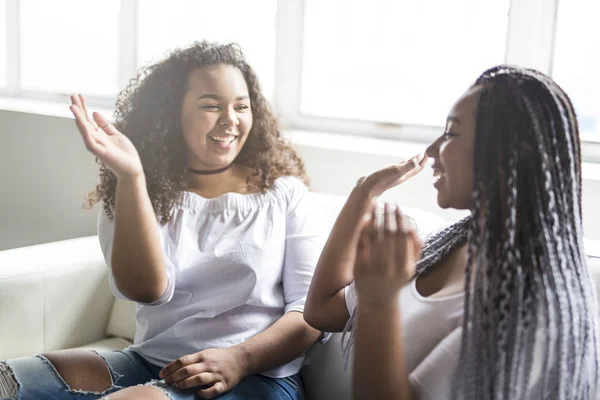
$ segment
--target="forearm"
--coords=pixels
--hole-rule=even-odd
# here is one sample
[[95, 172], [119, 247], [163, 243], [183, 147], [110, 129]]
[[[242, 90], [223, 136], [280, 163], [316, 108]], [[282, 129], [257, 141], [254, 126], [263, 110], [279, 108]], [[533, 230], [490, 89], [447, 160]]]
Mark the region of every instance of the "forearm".
[[410, 384], [405, 366], [401, 324], [398, 302], [388, 308], [367, 306], [360, 303], [357, 320], [353, 382], [354, 395], [356, 399], [412, 399]]
[[115, 203], [115, 228], [111, 258], [112, 270], [117, 286], [122, 293], [133, 300], [148, 303], [155, 301], [163, 294], [167, 286], [167, 278], [161, 244], [155, 216], [147, 191], [144, 176], [139, 178], [126, 181], [119, 181], [117, 185]]
[[265, 371], [285, 364], [297, 358], [303, 353], [321, 336], [321, 332], [311, 327], [304, 321], [302, 313], [298, 312], [288, 312], [267, 329], [235, 347], [241, 354], [246, 366], [246, 370], [248, 375], [260, 373]]
[[368, 212], [374, 199], [366, 190], [355, 188], [348, 198], [335, 223], [317, 264], [306, 302], [305, 317], [312, 326], [327, 331], [339, 331], [343, 328], [349, 317], [344, 300], [343, 289], [353, 281], [353, 271], [357, 247], [361, 229], [361, 221]]

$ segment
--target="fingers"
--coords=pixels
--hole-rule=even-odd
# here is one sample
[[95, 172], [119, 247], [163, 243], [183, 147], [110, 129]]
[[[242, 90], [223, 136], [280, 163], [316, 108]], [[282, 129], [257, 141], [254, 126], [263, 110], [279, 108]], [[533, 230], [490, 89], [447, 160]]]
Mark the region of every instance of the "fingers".
[[209, 374], [213, 375], [213, 372], [211, 372], [206, 363], [199, 362], [201, 363], [196, 363], [185, 366], [175, 371], [169, 375], [165, 377], [166, 383], [173, 384], [180, 383], [185, 380], [197, 376], [202, 376], [206, 378], [207, 376], [202, 374], [210, 373]]
[[219, 381], [209, 388], [198, 391], [197, 394], [200, 397], [204, 399], [211, 399], [225, 392], [226, 390], [225, 382]]
[[85, 119], [85, 120], [95, 128], [97, 127], [97, 126], [94, 120], [90, 117], [89, 113], [84, 97], [80, 94], [76, 95], [71, 95], [71, 100], [72, 104], [80, 108]]
[[394, 214], [397, 209], [396, 205], [391, 205], [386, 203], [384, 207], [384, 233], [394, 234], [397, 230], [397, 222]]
[[90, 123], [95, 127], [97, 127], [97, 125], [95, 121], [91, 118], [85, 101], [85, 99], [80, 93], [79, 97], [83, 110], [84, 114]]
[[177, 371], [189, 365], [198, 363], [203, 361], [203, 357], [200, 353], [196, 353], [181, 357], [165, 366], [160, 372], [159, 375], [161, 378], [165, 378]]
[[175, 381], [173, 384], [173, 386], [179, 389], [187, 389], [195, 387], [205, 386], [212, 385], [219, 380], [218, 376], [212, 372], [201, 372], [203, 373], [196, 374], [181, 380]]
[[107, 135], [114, 135], [119, 133], [119, 131], [103, 116], [100, 113], [94, 112], [93, 117], [99, 128], [103, 130]]
[[98, 155], [105, 150], [105, 144], [95, 133], [95, 128], [88, 123], [83, 113], [81, 108], [77, 105], [72, 105], [70, 108], [75, 117], [75, 121], [79, 131], [82, 136], [87, 149], [93, 153], [93, 154]]

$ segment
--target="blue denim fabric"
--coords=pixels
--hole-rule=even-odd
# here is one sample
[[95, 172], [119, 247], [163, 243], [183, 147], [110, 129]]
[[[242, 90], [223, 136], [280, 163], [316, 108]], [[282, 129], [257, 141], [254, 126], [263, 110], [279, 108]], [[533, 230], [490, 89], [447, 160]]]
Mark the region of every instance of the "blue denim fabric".
[[[18, 381], [19, 386], [16, 400], [65, 400], [69, 399], [84, 400], [99, 399], [123, 388], [140, 385], [147, 385], [154, 386], [162, 390], [172, 400], [195, 400], [200, 398], [195, 393], [198, 389], [183, 391], [169, 386], [157, 376], [161, 368], [146, 362], [143, 358], [133, 351], [127, 349], [122, 351], [102, 352], [98, 353], [105, 361], [111, 374], [112, 386], [102, 393], [71, 390], [48, 360], [42, 356], [9, 360], [5, 361], [13, 371]], [[219, 400], [304, 400], [303, 385], [299, 374], [285, 378], [271, 378], [260, 375], [253, 375], [244, 379], [231, 391], [215, 398]]]

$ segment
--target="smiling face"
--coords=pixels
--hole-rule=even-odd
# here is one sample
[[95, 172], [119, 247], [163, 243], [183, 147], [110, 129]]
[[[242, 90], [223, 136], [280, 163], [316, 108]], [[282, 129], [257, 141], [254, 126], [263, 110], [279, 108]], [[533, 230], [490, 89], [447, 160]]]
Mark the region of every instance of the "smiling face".
[[238, 68], [226, 64], [194, 70], [188, 77], [187, 91], [184, 97], [181, 112], [181, 124], [184, 138], [187, 148], [186, 158], [188, 167], [201, 170], [213, 170], [225, 167], [233, 162], [241, 150], [248, 137], [253, 121], [248, 89], [246, 82], [241, 72]]
[[472, 87], [454, 104], [447, 119], [446, 128], [442, 136], [429, 146], [426, 151], [427, 155], [433, 159], [434, 185], [437, 190], [437, 197], [438, 205], [443, 208], [470, 209], [472, 204], [472, 194], [474, 183], [474, 154], [475, 124], [477, 104], [481, 87]]

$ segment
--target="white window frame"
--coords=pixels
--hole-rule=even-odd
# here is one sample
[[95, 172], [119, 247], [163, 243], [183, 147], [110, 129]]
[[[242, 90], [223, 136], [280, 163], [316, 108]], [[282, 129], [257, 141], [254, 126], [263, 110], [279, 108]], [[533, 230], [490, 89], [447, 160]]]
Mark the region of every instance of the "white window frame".
[[[300, 113], [300, 101], [302, 77], [304, 0], [278, 0], [276, 39], [274, 90], [273, 99], [286, 129], [321, 131], [426, 143], [434, 139], [441, 133], [442, 126], [421, 126], [393, 123], [384, 121], [378, 122], [320, 117]], [[505, 62], [509, 64], [522, 64], [551, 75], [557, 19], [558, 0], [511, 0]], [[69, 93], [51, 93], [22, 90], [19, 86], [20, 81], [19, 16], [19, 0], [7, 0], [7, 86], [0, 89], [0, 97], [38, 100], [62, 103], [69, 102]], [[139, 0], [121, 0], [121, 7], [118, 78], [119, 87], [124, 88], [137, 71], [137, 10]], [[582, 158], [587, 161], [600, 162], [600, 142], [584, 141], [582, 147]], [[95, 107], [113, 108], [114, 98], [87, 95], [89, 103]]]

